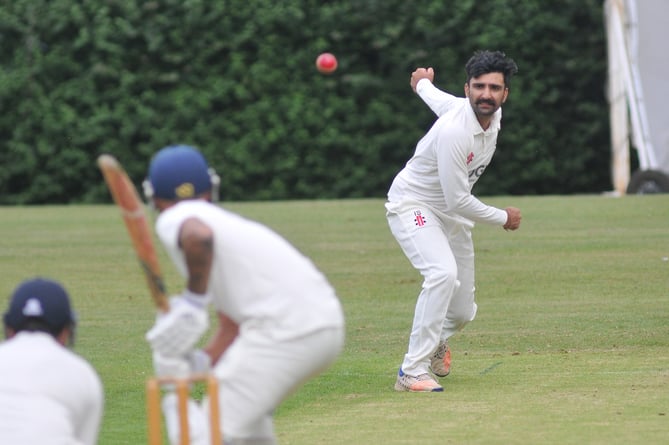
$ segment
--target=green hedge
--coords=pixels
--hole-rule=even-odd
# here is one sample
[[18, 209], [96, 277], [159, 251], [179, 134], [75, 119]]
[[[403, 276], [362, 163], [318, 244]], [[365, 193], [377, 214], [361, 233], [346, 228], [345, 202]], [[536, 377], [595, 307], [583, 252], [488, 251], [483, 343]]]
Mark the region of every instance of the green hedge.
[[[221, 175], [223, 200], [382, 197], [396, 171], [400, 169], [435, 118], [408, 87], [409, 74], [417, 66], [434, 66], [437, 85], [462, 95], [465, 62], [477, 48], [501, 49], [516, 60], [521, 69], [512, 84], [496, 158], [476, 188], [479, 194], [546, 194], [595, 192], [610, 189], [608, 121], [605, 97], [606, 58], [601, 0], [489, 0], [414, 1], [211, 0], [13, 0], [0, 6], [0, 204], [83, 203], [110, 201], [94, 160], [102, 152], [115, 154], [139, 184], [152, 153], [164, 145], [184, 142], [201, 148]], [[337, 54], [340, 68], [331, 76], [320, 75], [314, 68], [315, 57], [324, 50]]]

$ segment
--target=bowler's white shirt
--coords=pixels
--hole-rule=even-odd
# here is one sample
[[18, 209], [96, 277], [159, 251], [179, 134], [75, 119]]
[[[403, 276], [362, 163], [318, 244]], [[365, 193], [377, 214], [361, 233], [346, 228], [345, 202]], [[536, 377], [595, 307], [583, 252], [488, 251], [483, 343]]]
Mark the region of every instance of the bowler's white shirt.
[[205, 201], [197, 200], [185, 200], [161, 212], [156, 222], [156, 231], [170, 256], [183, 276], [188, 276], [184, 255], [178, 244], [179, 231], [184, 221], [194, 216], [210, 227], [214, 233], [214, 255], [208, 290], [212, 296], [215, 307], [239, 324], [241, 335], [248, 329], [261, 329], [271, 331], [274, 338], [281, 340], [293, 338], [324, 328], [344, 325], [342, 309], [333, 289], [325, 277], [311, 261], [283, 238], [265, 226]]
[[395, 178], [388, 192], [388, 199], [392, 204], [404, 201], [414, 201], [426, 204], [457, 219], [464, 218], [471, 221], [500, 225], [504, 225], [508, 219], [506, 211], [485, 204], [471, 194], [472, 188], [491, 160], [494, 154], [501, 120], [501, 108], [494, 113], [490, 127], [484, 131], [480, 125], [468, 99], [455, 97], [438, 89], [427, 79], [421, 79], [417, 85], [417, 93], [439, 117], [432, 127], [418, 143], [413, 156]]
[[102, 385], [97, 374], [89, 363], [59, 343], [49, 334], [37, 332], [19, 332], [12, 338], [0, 343], [0, 445], [96, 445], [102, 416], [104, 399]]

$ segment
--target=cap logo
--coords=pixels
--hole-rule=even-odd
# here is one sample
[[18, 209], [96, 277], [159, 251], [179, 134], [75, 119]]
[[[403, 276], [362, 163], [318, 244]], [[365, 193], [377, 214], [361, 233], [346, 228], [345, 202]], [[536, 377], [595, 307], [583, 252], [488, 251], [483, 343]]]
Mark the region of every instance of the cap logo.
[[175, 189], [175, 195], [179, 198], [183, 199], [186, 198], [190, 198], [194, 196], [195, 192], [195, 188], [193, 184], [191, 183], [183, 183]]
[[22, 312], [24, 316], [29, 317], [39, 317], [44, 315], [44, 311], [41, 304], [39, 300], [35, 298], [29, 298], [26, 302], [23, 308]]

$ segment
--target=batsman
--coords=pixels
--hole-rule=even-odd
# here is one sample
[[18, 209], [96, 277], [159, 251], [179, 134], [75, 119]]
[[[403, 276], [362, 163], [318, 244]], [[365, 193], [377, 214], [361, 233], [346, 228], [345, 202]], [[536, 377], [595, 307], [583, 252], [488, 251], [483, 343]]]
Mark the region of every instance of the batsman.
[[[224, 445], [272, 445], [277, 443], [273, 426], [272, 413], [284, 399], [305, 382], [328, 368], [340, 354], [344, 343], [344, 318], [342, 308], [333, 288], [312, 262], [283, 238], [267, 227], [229, 211], [212, 202], [211, 170], [201, 152], [191, 146], [177, 145], [163, 148], [151, 160], [144, 192], [159, 212], [155, 227], [159, 239], [186, 282], [182, 293], [170, 298], [168, 312], [159, 311], [155, 324], [145, 335], [152, 349], [155, 371], [158, 376], [187, 377], [192, 374], [211, 373], [218, 379], [220, 423]], [[191, 399], [188, 410], [190, 444], [210, 444], [206, 400], [202, 406]], [[163, 396], [162, 405], [170, 443], [178, 443], [180, 433], [176, 395], [169, 391]], [[209, 305], [215, 309], [218, 325], [204, 349], [196, 347], [208, 329]]]

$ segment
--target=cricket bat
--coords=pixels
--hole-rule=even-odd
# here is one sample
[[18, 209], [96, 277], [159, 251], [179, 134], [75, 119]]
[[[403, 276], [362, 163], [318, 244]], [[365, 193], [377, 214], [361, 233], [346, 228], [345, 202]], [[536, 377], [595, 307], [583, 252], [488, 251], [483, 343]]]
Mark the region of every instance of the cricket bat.
[[98, 157], [97, 162], [109, 190], [115, 203], [119, 208], [129, 235], [146, 279], [152, 299], [160, 311], [167, 312], [169, 308], [164, 282], [154, 246], [152, 235], [146, 215], [144, 204], [140, 198], [136, 188], [119, 162], [112, 156], [108, 154], [103, 154]]

